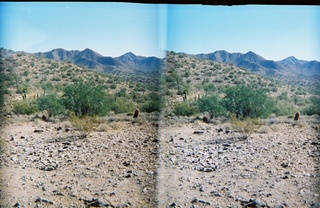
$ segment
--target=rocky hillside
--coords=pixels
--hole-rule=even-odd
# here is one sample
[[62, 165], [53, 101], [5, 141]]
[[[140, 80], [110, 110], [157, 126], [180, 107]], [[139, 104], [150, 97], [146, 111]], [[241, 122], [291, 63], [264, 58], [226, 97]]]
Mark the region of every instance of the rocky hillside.
[[[186, 94], [190, 101], [198, 97], [204, 96], [210, 92], [214, 92], [223, 95], [225, 87], [235, 86], [242, 84], [248, 84], [257, 85], [257, 87], [266, 89], [271, 97], [276, 98], [286, 93], [289, 98], [295, 98], [299, 100], [302, 100], [313, 95], [312, 89], [308, 83], [308, 81], [300, 80], [300, 85], [290, 84], [280, 79], [264, 75], [258, 74], [232, 64], [221, 63], [220, 61], [212, 61], [208, 59], [198, 58], [194, 56], [182, 53], [168, 52], [166, 60], [166, 66], [165, 81], [167, 88], [165, 93], [168, 100], [177, 101], [182, 100], [184, 95]], [[224, 60], [229, 60], [229, 57], [224, 57]]]
[[[120, 76], [113, 74], [96, 71], [83, 66], [74, 64], [69, 61], [58, 61], [46, 58], [40, 58], [34, 55], [22, 52], [15, 52], [1, 49], [1, 59], [2, 69], [5, 86], [4, 92], [6, 99], [6, 108], [10, 111], [14, 102], [22, 100], [24, 95], [29, 99], [34, 99], [43, 95], [52, 93], [62, 95], [64, 90], [67, 86], [82, 82], [91, 83], [96, 86], [102, 87], [110, 96], [121, 97], [122, 100], [132, 104], [129, 109], [133, 109], [136, 107], [141, 107], [150, 101], [149, 94], [152, 92], [158, 92], [160, 84], [160, 80], [159, 77], [137, 76], [134, 79], [129, 76]], [[60, 57], [68, 57], [70, 53], [65, 53], [65, 56]]]

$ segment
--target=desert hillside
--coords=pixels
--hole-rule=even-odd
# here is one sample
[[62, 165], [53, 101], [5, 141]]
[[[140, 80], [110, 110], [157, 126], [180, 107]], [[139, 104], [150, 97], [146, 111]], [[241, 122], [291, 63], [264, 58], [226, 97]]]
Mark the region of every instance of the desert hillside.
[[[125, 76], [114, 71], [93, 70], [66, 60], [54, 60], [25, 53], [1, 50], [1, 98], [0, 167], [0, 207], [191, 207], [320, 207], [319, 189], [320, 185], [319, 153], [320, 143], [319, 90], [315, 87], [317, 82], [303, 79], [299, 82], [260, 74], [235, 65], [218, 62], [182, 53], [168, 52], [162, 73], [152, 77], [142, 73], [137, 76]], [[136, 57], [129, 53], [122, 57], [130, 64]], [[93, 52], [87, 50], [82, 58]], [[299, 110], [299, 116], [294, 118]]]

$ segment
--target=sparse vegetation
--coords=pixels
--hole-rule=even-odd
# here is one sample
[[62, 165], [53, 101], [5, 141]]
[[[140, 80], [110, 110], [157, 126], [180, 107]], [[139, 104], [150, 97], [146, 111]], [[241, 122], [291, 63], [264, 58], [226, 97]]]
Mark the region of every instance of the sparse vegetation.
[[13, 109], [12, 109], [15, 114], [20, 115], [30, 115], [37, 112], [38, 111], [38, 107], [36, 102], [31, 100], [23, 100], [21, 101], [15, 101], [13, 105]]

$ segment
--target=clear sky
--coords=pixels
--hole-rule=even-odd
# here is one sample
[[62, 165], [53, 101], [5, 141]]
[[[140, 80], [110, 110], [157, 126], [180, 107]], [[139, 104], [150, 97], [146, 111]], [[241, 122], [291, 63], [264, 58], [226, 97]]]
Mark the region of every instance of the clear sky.
[[12, 3], [1, 3], [0, 11], [1, 23], [1, 31], [0, 46], [9, 49], [30, 52], [44, 52], [49, 51], [55, 48], [63, 48], [67, 50], [82, 50], [89, 48], [105, 56], [109, 56], [116, 57], [130, 51], [138, 55], [149, 56], [160, 56], [165, 53], [160, 48], [159, 37], [160, 33], [159, 22], [159, 5], [152, 4], [112, 3], [110, 2], [96, 3], [80, 2], [75, 3], [67, 2], [43, 2], [39, 3], [35, 2], [24, 2]]
[[17, 51], [36, 52], [45, 52], [57, 48], [63, 48], [67, 50], [81, 50], [89, 48], [105, 56], [116, 57], [130, 51], [138, 55], [163, 57], [163, 50], [169, 50], [193, 54], [202, 53], [209, 53], [219, 50], [244, 53], [252, 51], [267, 59], [278, 60], [291, 56], [304, 60], [320, 60], [320, 6], [265, 5], [226, 6], [184, 5], [171, 5], [103, 2], [104, 3], [74, 2], [70, 3], [64, 2], [17, 2], [1, 2], [0, 7], [0, 47]]

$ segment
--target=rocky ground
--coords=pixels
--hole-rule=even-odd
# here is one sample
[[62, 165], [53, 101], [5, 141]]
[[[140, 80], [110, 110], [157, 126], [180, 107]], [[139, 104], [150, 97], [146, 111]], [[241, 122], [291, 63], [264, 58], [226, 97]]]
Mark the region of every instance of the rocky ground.
[[155, 163], [157, 159], [157, 121], [142, 119], [137, 123], [131, 117], [120, 121], [110, 120], [102, 122], [96, 131], [92, 132], [85, 138], [66, 121], [62, 122], [45, 122], [40, 119], [33, 119], [19, 116], [21, 118], [13, 117], [3, 126], [1, 134], [2, 141], [1, 164], [1, 184], [0, 199], [1, 207], [95, 207], [99, 206], [112, 207], [154, 207], [156, 172]]
[[248, 135], [228, 130], [225, 124], [206, 124], [199, 122], [180, 123], [176, 125], [167, 121], [160, 129], [160, 141], [158, 179], [158, 207], [272, 207], [276, 208], [285, 207], [320, 207], [319, 186], [320, 188], [319, 159], [320, 138], [319, 129], [319, 118], [304, 117], [298, 126], [291, 122], [277, 124], [277, 131]]
[[162, 119], [159, 124], [156, 115], [151, 116], [143, 115], [138, 121], [131, 117], [115, 118], [104, 118], [96, 129], [85, 138], [66, 121], [45, 122], [38, 118], [22, 116], [12, 116], [3, 124], [1, 134], [1, 175], [0, 207], [153, 207], [275, 207], [320, 207], [319, 189], [320, 185], [319, 162], [320, 135], [319, 130], [319, 117], [303, 117], [297, 126], [292, 122], [274, 121], [267, 132], [247, 135], [233, 130], [230, 124], [218, 122], [204, 123], [198, 120]]

